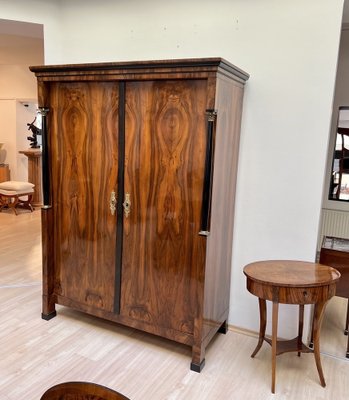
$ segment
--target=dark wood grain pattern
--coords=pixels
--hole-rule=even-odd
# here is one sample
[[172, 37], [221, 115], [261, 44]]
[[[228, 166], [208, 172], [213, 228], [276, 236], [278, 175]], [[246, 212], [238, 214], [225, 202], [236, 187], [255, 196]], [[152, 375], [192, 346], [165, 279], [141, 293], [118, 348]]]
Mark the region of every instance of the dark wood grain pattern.
[[232, 250], [233, 231], [234, 223], [235, 191], [237, 175], [237, 167], [238, 159], [243, 92], [242, 85], [223, 76], [219, 75], [215, 83], [216, 91], [214, 108], [217, 112], [217, 116], [215, 136], [215, 146], [211, 210], [210, 233], [207, 239], [207, 250], [205, 274], [205, 296], [203, 309], [204, 321], [202, 336], [208, 342], [216, 332], [219, 327], [228, 317], [229, 311]]
[[42, 292], [42, 318], [46, 320], [53, 318], [56, 314], [55, 305], [56, 299], [54, 293], [54, 284], [55, 280], [54, 271], [54, 256], [53, 258], [54, 251], [53, 228], [53, 215], [51, 206], [46, 208], [42, 208], [41, 212], [42, 234], [42, 273], [43, 277]]
[[1, 165], [0, 168], [0, 182], [10, 181], [10, 173], [9, 166], [7, 165]]
[[325, 237], [323, 243], [320, 253], [320, 258], [319, 262], [323, 264], [328, 265], [336, 269], [340, 272], [342, 278], [338, 281], [337, 286], [336, 295], [345, 298], [349, 298], [349, 239], [344, 239], [332, 237]]
[[[48, 139], [50, 179], [49, 190], [52, 206], [45, 219], [44, 236], [44, 311], [49, 316], [53, 316], [56, 303], [192, 346], [192, 369], [200, 372], [205, 362], [205, 348], [217, 331], [226, 331], [228, 316], [235, 185], [243, 87], [248, 75], [222, 58], [197, 59], [30, 67], [38, 79], [39, 106], [51, 109], [48, 115]], [[206, 145], [206, 110], [217, 110], [217, 120], [212, 132], [214, 144], [211, 207], [209, 215], [210, 233], [208, 237], [199, 235], [201, 218]], [[118, 194], [118, 229], [116, 233], [116, 218], [110, 215], [108, 201], [112, 189]], [[121, 277], [120, 291], [116, 284]]]
[[[320, 380], [322, 387], [326, 386], [321, 364], [320, 353], [320, 332], [324, 311], [328, 300], [335, 295], [335, 289], [336, 283], [340, 277], [340, 273], [332, 267], [320, 264], [307, 262], [287, 260], [271, 260], [252, 263], [244, 267], [244, 273], [247, 278], [247, 289], [253, 294], [259, 297], [260, 317], [260, 326], [259, 341], [251, 357], [255, 357], [261, 347], [264, 340], [272, 345], [272, 378], [271, 391], [275, 394], [276, 370], [276, 355], [292, 351], [297, 351], [299, 356], [301, 352], [313, 352]], [[277, 340], [278, 321], [279, 303], [294, 304], [299, 304], [299, 313], [298, 336], [292, 340], [282, 341]], [[314, 351], [302, 344], [304, 304], [315, 304], [314, 311], [313, 327]], [[272, 339], [265, 338], [266, 314], [266, 300], [273, 301], [272, 316]]]
[[48, 389], [42, 396], [40, 400], [130, 400], [120, 393], [113, 390], [104, 386], [89, 382], [65, 382], [56, 385]]
[[113, 311], [115, 266], [116, 220], [116, 216], [111, 214], [109, 206], [111, 191], [117, 192], [118, 130], [118, 85], [114, 83], [55, 83], [51, 85], [50, 96], [50, 125], [49, 129], [50, 141], [49, 155], [51, 166], [52, 197], [55, 250], [55, 293], [91, 306], [108, 311]]
[[192, 334], [194, 320], [197, 315], [197, 279], [204, 267], [205, 239], [199, 237], [201, 203], [205, 147], [205, 128], [206, 82], [202, 80], [189, 81], [143, 82], [127, 83], [126, 88], [126, 158], [125, 192], [130, 194], [131, 210], [129, 217], [124, 217], [124, 239], [122, 275], [122, 305], [121, 314], [152, 324]]
[[208, 74], [214, 73], [218, 72], [229, 77], [229, 78], [243, 83], [248, 80], [249, 76], [248, 74], [228, 61], [221, 58], [202, 58], [198, 59], [182, 59], [160, 60], [143, 61], [121, 62], [115, 62], [80, 64], [58, 65], [31, 66], [30, 70], [35, 73], [37, 77], [52, 80], [52, 75], [58, 79], [63, 76], [66, 81], [71, 77], [72, 80], [81, 79], [83, 76], [93, 80], [101, 79], [106, 80], [125, 80], [129, 79], [133, 80], [152, 79], [170, 79], [176, 75], [183, 79], [188, 79], [196, 77], [207, 78]]
[[244, 267], [244, 274], [249, 278], [255, 282], [269, 285], [269, 286], [298, 288], [319, 287], [335, 283], [339, 280], [340, 274], [337, 270], [329, 266], [316, 263], [300, 261], [286, 260], [269, 260], [267, 261], [261, 261], [252, 263]]

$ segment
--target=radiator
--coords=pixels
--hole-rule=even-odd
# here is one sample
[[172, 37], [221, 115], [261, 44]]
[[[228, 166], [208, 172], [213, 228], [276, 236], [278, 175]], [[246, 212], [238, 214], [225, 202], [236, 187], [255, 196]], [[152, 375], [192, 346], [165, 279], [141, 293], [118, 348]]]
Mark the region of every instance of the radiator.
[[321, 223], [320, 225], [318, 245], [318, 251], [320, 251], [322, 242], [324, 236], [332, 236], [336, 237], [349, 239], [349, 212], [341, 211], [326, 209], [322, 209]]

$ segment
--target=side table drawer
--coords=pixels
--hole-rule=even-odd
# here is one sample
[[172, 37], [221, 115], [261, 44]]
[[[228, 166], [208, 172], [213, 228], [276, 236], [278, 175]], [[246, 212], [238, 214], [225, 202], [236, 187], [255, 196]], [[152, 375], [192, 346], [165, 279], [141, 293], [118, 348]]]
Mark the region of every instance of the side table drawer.
[[282, 287], [279, 288], [278, 299], [278, 303], [295, 304], [313, 304], [319, 302], [326, 301], [335, 295], [336, 285], [332, 284], [333, 285], [329, 285], [318, 287], [304, 287], [300, 288]]
[[253, 281], [249, 279], [247, 281], [247, 287], [248, 291], [260, 298], [271, 301], [275, 301], [286, 304], [312, 304], [319, 302], [326, 301], [335, 295], [336, 289], [336, 282], [329, 285], [314, 287], [303, 287], [273, 286]]

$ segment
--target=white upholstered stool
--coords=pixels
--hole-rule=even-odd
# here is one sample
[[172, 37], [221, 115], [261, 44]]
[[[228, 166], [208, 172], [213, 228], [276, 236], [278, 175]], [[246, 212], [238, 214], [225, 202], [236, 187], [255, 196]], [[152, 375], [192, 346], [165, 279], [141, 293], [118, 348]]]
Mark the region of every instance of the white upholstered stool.
[[[31, 203], [34, 191], [34, 184], [27, 182], [7, 181], [0, 183], [0, 213], [4, 207], [5, 208], [12, 209], [17, 216], [16, 206], [20, 206], [27, 209], [28, 209], [32, 212], [34, 209]], [[27, 197], [27, 199], [23, 199], [23, 197]]]

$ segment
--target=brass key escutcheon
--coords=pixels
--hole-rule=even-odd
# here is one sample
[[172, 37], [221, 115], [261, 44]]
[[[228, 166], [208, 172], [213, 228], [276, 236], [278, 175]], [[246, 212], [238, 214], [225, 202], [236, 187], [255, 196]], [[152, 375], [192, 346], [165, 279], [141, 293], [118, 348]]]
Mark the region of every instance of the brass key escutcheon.
[[110, 209], [111, 215], [113, 215], [115, 214], [117, 201], [116, 195], [115, 191], [112, 191], [110, 197], [109, 205]]
[[124, 210], [124, 214], [126, 218], [129, 216], [131, 209], [131, 205], [130, 194], [128, 193], [125, 194], [125, 199], [123, 204]]

